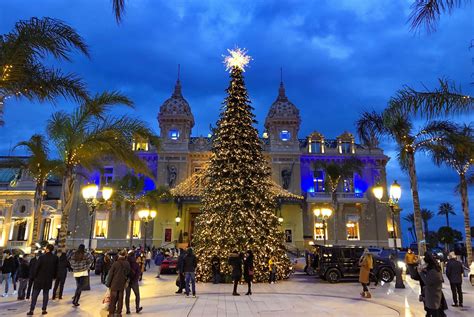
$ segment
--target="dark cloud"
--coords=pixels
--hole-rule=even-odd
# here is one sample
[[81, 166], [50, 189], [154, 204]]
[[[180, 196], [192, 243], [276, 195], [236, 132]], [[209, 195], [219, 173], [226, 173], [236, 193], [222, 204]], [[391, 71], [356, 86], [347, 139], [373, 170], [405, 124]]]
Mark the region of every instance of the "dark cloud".
[[[362, 111], [368, 109], [382, 110], [391, 95], [406, 84], [421, 88], [423, 84], [433, 88], [438, 77], [449, 77], [462, 85], [465, 91], [472, 94], [471, 80], [473, 53], [468, 48], [472, 35], [472, 14], [468, 8], [460, 9], [441, 20], [439, 31], [429, 36], [410, 33], [406, 24], [412, 0], [396, 1], [367, 0], [315, 1], [165, 1], [137, 0], [129, 1], [123, 25], [116, 26], [109, 1], [2, 0], [0, 4], [0, 33], [7, 33], [17, 20], [37, 16], [48, 16], [62, 19], [76, 28], [90, 45], [92, 60], [76, 55], [73, 64], [61, 64], [66, 70], [75, 72], [84, 77], [92, 91], [120, 90], [128, 94], [136, 103], [134, 114], [142, 118], [158, 131], [156, 117], [160, 104], [171, 94], [176, 77], [177, 64], [181, 64], [183, 91], [192, 108], [196, 121], [195, 134], [205, 135], [217, 118], [228, 80], [222, 64], [222, 54], [235, 45], [248, 48], [254, 59], [246, 74], [246, 81], [261, 129], [269, 107], [276, 97], [279, 80], [279, 68], [283, 67], [284, 78], [288, 97], [301, 109], [302, 121], [300, 138], [317, 129], [332, 139], [345, 130], [354, 131], [354, 122]], [[44, 123], [53, 111], [73, 108], [73, 103], [60, 100], [55, 107], [48, 104], [32, 104], [24, 100], [10, 100], [6, 104], [6, 126], [0, 129], [0, 154], [7, 154], [12, 144], [44, 130]], [[450, 201], [460, 210], [460, 202], [451, 190], [457, 181], [456, 175], [447, 169], [434, 167], [428, 158], [420, 158], [417, 165], [422, 206], [435, 210], [440, 201]], [[408, 180], [393, 157], [388, 166], [389, 179], [399, 179], [404, 189], [401, 206], [408, 212], [411, 208]], [[391, 156], [392, 150], [389, 144], [386, 149]], [[460, 224], [461, 216], [452, 221]], [[472, 121], [472, 116], [460, 120]]]

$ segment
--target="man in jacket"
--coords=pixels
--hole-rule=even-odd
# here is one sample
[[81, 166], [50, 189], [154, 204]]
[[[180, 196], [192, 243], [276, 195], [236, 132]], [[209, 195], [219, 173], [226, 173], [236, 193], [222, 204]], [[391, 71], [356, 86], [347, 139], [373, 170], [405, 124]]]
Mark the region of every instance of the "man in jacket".
[[9, 282], [13, 275], [16, 269], [15, 260], [13, 256], [12, 255], [10, 250], [5, 250], [3, 253], [3, 262], [1, 267], [0, 284], [0, 286], [4, 280], [5, 282], [5, 291], [3, 295], [3, 297], [7, 297], [8, 296], [9, 286]]
[[129, 251], [127, 259], [130, 265], [130, 269], [129, 282], [128, 286], [125, 291], [125, 295], [126, 313], [129, 314], [131, 313], [130, 308], [130, 298], [132, 289], [135, 296], [136, 312], [139, 313], [142, 311], [142, 307], [140, 307], [140, 299], [139, 284], [138, 282], [141, 271], [139, 266], [134, 255], [134, 251]]
[[39, 257], [37, 264], [35, 266], [33, 274], [33, 279], [34, 279], [32, 296], [31, 301], [30, 310], [26, 315], [33, 315], [33, 314], [39, 294], [42, 290], [43, 296], [42, 315], [47, 314], [47, 308], [49, 295], [49, 291], [52, 287], [53, 280], [56, 276], [58, 258], [51, 253], [54, 249], [54, 245], [48, 244], [45, 249], [45, 254]]
[[197, 259], [193, 252], [192, 247], [188, 248], [187, 253], [183, 260], [183, 271], [185, 275], [185, 284], [186, 296], [189, 296], [190, 291], [189, 286], [190, 282], [191, 282], [192, 290], [193, 297], [196, 297], [195, 282], [195, 271], [197, 264]]
[[30, 260], [29, 265], [29, 277], [26, 295], [26, 300], [30, 299], [31, 292], [34, 281], [33, 273], [39, 257], [40, 257], [42, 253], [40, 250], [36, 250], [38, 251], [35, 251], [35, 256]]
[[[65, 282], [67, 275], [68, 270], [71, 270], [71, 268], [68, 260], [66, 255], [62, 250], [58, 250], [57, 255], [56, 255], [58, 259], [58, 266], [57, 270], [56, 279], [54, 285], [52, 297], [53, 301], [57, 296], [60, 299], [62, 299], [63, 291]], [[59, 293], [57, 292], [59, 287]]]
[[20, 300], [24, 300], [26, 295], [26, 290], [29, 278], [29, 265], [27, 260], [23, 257], [21, 258], [20, 259], [20, 265], [18, 271], [18, 278], [19, 282], [18, 295], [17, 299]]
[[185, 253], [184, 249], [180, 248], [180, 252], [177, 263], [178, 277], [178, 284], [179, 282], [178, 288], [179, 288], [177, 292], [176, 290], [176, 294], [181, 294], [183, 290], [184, 287], [185, 289], [185, 280], [183, 268], [184, 260], [185, 255], [186, 257], [186, 251]]
[[126, 258], [127, 254], [127, 250], [122, 250], [119, 254], [117, 261], [114, 262], [108, 274], [106, 282], [106, 286], [110, 288], [109, 316], [121, 315], [122, 310], [123, 306], [124, 292], [129, 276], [131, 268], [129, 263]]
[[459, 261], [458, 261], [454, 252], [449, 252], [449, 259], [446, 266], [446, 275], [450, 283], [451, 290], [452, 292], [453, 302], [452, 306], [455, 307], [460, 306], [458, 307], [463, 307], [462, 283], [463, 275], [464, 271], [463, 264]]
[[161, 271], [161, 267], [162, 263], [164, 260], [164, 256], [162, 252], [160, 251], [159, 250], [156, 256], [155, 255], [155, 260], [154, 260], [156, 268], [157, 268], [157, 274], [156, 278], [160, 278]]
[[232, 296], [240, 296], [240, 295], [237, 291], [237, 286], [242, 276], [242, 258], [239, 254], [238, 251], [233, 251], [229, 256], [228, 260], [228, 264], [232, 266], [232, 272], [231, 276], [234, 284], [233, 292]]

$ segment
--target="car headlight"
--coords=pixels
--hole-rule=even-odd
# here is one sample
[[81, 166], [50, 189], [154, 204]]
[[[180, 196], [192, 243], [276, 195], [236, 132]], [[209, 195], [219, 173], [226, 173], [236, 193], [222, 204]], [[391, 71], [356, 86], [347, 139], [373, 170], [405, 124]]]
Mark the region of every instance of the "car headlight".
[[397, 264], [398, 268], [403, 269], [401, 270], [406, 270], [406, 263], [405, 265], [404, 261], [399, 261], [401, 260], [397, 261]]

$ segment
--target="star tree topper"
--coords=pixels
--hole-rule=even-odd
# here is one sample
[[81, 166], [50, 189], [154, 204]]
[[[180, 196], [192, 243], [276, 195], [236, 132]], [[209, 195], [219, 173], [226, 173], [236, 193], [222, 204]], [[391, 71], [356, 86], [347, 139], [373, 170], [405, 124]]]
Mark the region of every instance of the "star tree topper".
[[245, 49], [241, 49], [237, 47], [238, 48], [232, 49], [228, 49], [227, 51], [229, 52], [230, 56], [224, 56], [224, 62], [223, 62], [226, 66], [226, 71], [231, 71], [233, 67], [237, 67], [243, 71], [245, 71], [245, 68], [248, 64], [252, 58], [248, 55], [247, 54], [247, 50]]

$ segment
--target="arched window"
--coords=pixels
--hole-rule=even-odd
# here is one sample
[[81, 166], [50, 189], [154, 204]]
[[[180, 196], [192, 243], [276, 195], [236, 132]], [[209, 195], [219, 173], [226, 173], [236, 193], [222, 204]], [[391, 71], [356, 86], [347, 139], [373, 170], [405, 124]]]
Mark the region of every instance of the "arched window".
[[175, 129], [170, 129], [168, 132], [168, 138], [172, 140], [178, 140], [180, 135], [179, 130]]
[[280, 133], [280, 139], [285, 142], [290, 140], [291, 138], [291, 133], [287, 130], [282, 130]]

